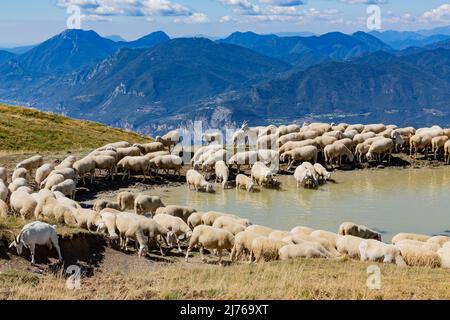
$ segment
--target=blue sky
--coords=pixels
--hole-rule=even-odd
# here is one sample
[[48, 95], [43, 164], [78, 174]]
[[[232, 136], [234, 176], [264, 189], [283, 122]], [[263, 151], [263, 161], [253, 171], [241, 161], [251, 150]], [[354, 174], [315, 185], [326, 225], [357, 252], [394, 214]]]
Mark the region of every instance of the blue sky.
[[217, 36], [223, 36], [235, 31], [252, 31], [260, 33], [291, 32], [299, 32], [306, 31], [320, 34], [332, 31], [352, 32], [358, 30], [367, 31], [366, 23], [367, 17], [366, 10], [369, 4], [378, 4], [381, 9], [382, 29], [411, 30], [432, 28], [439, 26], [450, 25], [450, 1], [426, 0], [2, 0], [0, 7], [0, 46], [13, 46], [37, 43], [65, 30], [67, 17], [66, 8], [71, 5], [78, 5], [83, 16], [82, 29], [93, 29], [102, 35], [118, 34], [127, 39], [134, 39], [155, 30], [163, 30], [172, 36], [180, 36], [202, 34]]

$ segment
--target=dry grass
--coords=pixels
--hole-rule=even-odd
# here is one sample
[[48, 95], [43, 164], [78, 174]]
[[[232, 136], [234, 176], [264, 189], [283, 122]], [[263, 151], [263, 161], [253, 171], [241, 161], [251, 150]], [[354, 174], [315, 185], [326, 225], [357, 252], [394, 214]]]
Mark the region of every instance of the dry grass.
[[297, 299], [450, 299], [450, 279], [448, 270], [421, 268], [401, 268], [391, 265], [379, 265], [382, 271], [382, 290], [369, 290], [366, 286], [367, 277], [366, 270], [369, 264], [352, 261], [302, 260], [269, 263], [258, 265], [236, 265], [223, 268], [213, 265], [187, 264], [182, 263], [169, 265], [152, 272], [140, 272], [111, 270], [92, 277], [81, 279], [81, 290], [70, 290], [65, 287], [65, 278], [60, 275], [45, 275], [37, 281], [35, 276], [21, 272], [0, 274], [0, 299], [232, 299], [256, 300], [261, 299], [282, 299], [286, 300]]
[[93, 122], [72, 119], [50, 113], [46, 113], [30, 109], [19, 107], [13, 107], [0, 104], [0, 151], [4, 152], [19, 151], [47, 151], [83, 149], [92, 149], [108, 143], [117, 141], [142, 142], [149, 141], [150, 138], [146, 137], [127, 131], [113, 128]]

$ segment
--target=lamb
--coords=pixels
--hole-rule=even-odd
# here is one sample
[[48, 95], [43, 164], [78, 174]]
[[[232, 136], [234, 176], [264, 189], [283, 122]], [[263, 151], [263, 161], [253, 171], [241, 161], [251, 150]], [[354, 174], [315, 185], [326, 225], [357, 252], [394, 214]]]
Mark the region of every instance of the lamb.
[[147, 157], [143, 156], [126, 156], [117, 163], [117, 169], [122, 169], [124, 173], [122, 180], [124, 180], [126, 176], [129, 180], [131, 176], [131, 171], [138, 172], [142, 172], [143, 176], [143, 182], [145, 181], [148, 175], [150, 175], [150, 161]]
[[67, 157], [60, 163], [55, 167], [55, 170], [66, 169], [68, 168], [71, 169], [73, 168], [73, 165], [76, 161], [77, 160], [75, 156], [70, 155], [70, 156]]
[[412, 156], [416, 157], [417, 155], [418, 150], [423, 149], [425, 149], [425, 155], [427, 158], [428, 154], [429, 148], [431, 146], [432, 142], [432, 136], [431, 136], [427, 134], [414, 134], [410, 139], [410, 156]]
[[297, 161], [309, 161], [315, 163], [317, 162], [318, 152], [318, 151], [317, 147], [313, 146], [304, 146], [306, 147], [296, 148], [290, 151], [284, 152], [286, 153], [281, 154], [280, 159], [280, 161], [284, 162], [288, 161], [288, 170], [290, 170], [293, 164]]
[[121, 209], [118, 203], [108, 201], [108, 200], [103, 199], [99, 199], [97, 200], [96, 200], [93, 206], [93, 210], [96, 212], [101, 212], [102, 210], [107, 208], [112, 209], [119, 211]]
[[141, 156], [141, 152], [139, 148], [137, 147], [128, 147], [124, 148], [118, 148], [115, 150], [117, 153], [117, 160], [119, 161], [126, 157], [134, 157]]
[[426, 248], [413, 245], [406, 243], [402, 243], [400, 242], [395, 245], [399, 249], [404, 260], [408, 266], [417, 266], [432, 267], [432, 268], [436, 267], [440, 267], [440, 260], [439, 256], [436, 252], [429, 250]]
[[74, 161], [73, 168], [77, 172], [78, 176], [78, 177], [82, 179], [83, 185], [85, 185], [85, 176], [88, 175], [90, 176], [90, 182], [92, 185], [95, 175], [95, 162], [93, 158], [88, 156], [75, 162]]
[[234, 244], [230, 257], [233, 262], [241, 258], [242, 255], [249, 256], [251, 252], [251, 249], [253, 240], [261, 236], [260, 234], [245, 230], [236, 234]]
[[165, 214], [155, 215], [154, 219], [157, 223], [169, 230], [173, 232], [176, 236], [176, 242], [178, 247], [178, 251], [181, 253], [182, 251], [180, 245], [179, 237], [184, 236], [188, 240], [192, 235], [192, 231], [188, 225], [181, 218]]
[[164, 156], [159, 156], [151, 160], [150, 161], [150, 167], [156, 169], [156, 173], [157, 175], [159, 170], [162, 170], [169, 174], [170, 170], [174, 170], [174, 175], [178, 173], [178, 176], [180, 176], [181, 168], [183, 167], [184, 163], [181, 157], [174, 155], [168, 155]]
[[28, 186], [28, 183], [26, 179], [24, 178], [17, 178], [10, 183], [8, 187], [9, 192], [11, 193], [15, 191], [21, 187]]
[[117, 196], [117, 202], [119, 205], [121, 211], [125, 211], [127, 209], [134, 209], [135, 196], [133, 193], [129, 192], [120, 192]]
[[52, 192], [54, 192], [58, 191], [62, 193], [66, 196], [70, 196], [71, 199], [75, 199], [76, 187], [76, 182], [70, 179], [67, 179], [57, 185], [53, 186], [51, 189]]
[[140, 224], [140, 222], [137, 218], [130, 215], [126, 213], [117, 213], [116, 218], [116, 227], [119, 232], [121, 248], [126, 251], [129, 239], [135, 240], [139, 245], [138, 256], [141, 257], [148, 251], [148, 246], [147, 244], [148, 238], [146, 238]]
[[188, 226], [193, 230], [196, 226], [203, 224], [201, 220], [204, 213], [200, 212], [194, 212], [188, 217], [187, 222]]
[[390, 164], [391, 160], [392, 153], [394, 149], [394, 142], [389, 138], [383, 138], [377, 140], [372, 143], [366, 155], [366, 157], [369, 161], [375, 159], [379, 161], [377, 162], [381, 162], [383, 158], [386, 154], [389, 155], [389, 162]]
[[353, 163], [354, 157], [353, 153], [343, 144], [338, 142], [331, 145], [326, 146], [324, 150], [325, 160], [325, 162], [331, 164], [329, 165], [333, 165], [333, 162], [336, 158], [336, 162], [340, 165], [342, 165], [342, 159], [345, 155], [351, 163], [352, 161]]
[[241, 174], [238, 174], [236, 177], [236, 189], [240, 190], [243, 186], [247, 191], [248, 192], [253, 192], [254, 190], [254, 184], [253, 180], [245, 175]]
[[328, 180], [331, 179], [331, 173], [326, 170], [320, 163], [315, 163], [314, 165], [314, 169], [317, 174], [319, 181], [321, 181], [323, 182]]
[[49, 164], [44, 164], [37, 169], [36, 171], [35, 178], [35, 182], [39, 185], [47, 178], [54, 169], [55, 168], [55, 164], [53, 163], [47, 163]]
[[213, 185], [206, 181], [202, 174], [201, 174], [197, 171], [193, 169], [190, 169], [186, 174], [186, 180], [189, 191], [192, 185], [198, 193], [199, 189], [209, 193], [214, 191], [213, 186]]
[[42, 182], [40, 186], [42, 188], [40, 189], [45, 189], [49, 190], [54, 186], [59, 185], [57, 184], [61, 183], [66, 180], [64, 176], [60, 174], [52, 174]]
[[179, 217], [184, 221], [187, 222], [190, 215], [196, 212], [197, 211], [193, 208], [185, 206], [171, 205], [169, 205], [165, 207], [161, 207], [157, 209], [155, 215], [162, 214], [166, 214], [174, 216]]
[[107, 177], [110, 176], [112, 181], [113, 179], [114, 181], [114, 174], [116, 170], [116, 158], [112, 156], [106, 155], [98, 155], [93, 157], [93, 159], [95, 163], [95, 168], [99, 170], [106, 170], [107, 172]]
[[308, 187], [316, 188], [318, 185], [318, 181], [319, 180], [315, 179], [315, 175], [311, 172], [311, 170], [302, 165], [301, 165], [296, 168], [296, 169], [294, 173], [294, 177], [296, 181], [298, 189], [301, 186], [305, 187], [310, 186]]
[[360, 255], [359, 246], [364, 240], [365, 239], [351, 235], [345, 235], [341, 237], [336, 241], [336, 246], [337, 250], [340, 254], [344, 254], [353, 259], [360, 259]]
[[339, 234], [342, 235], [350, 235], [361, 238], [368, 239], [374, 239], [380, 241], [381, 241], [381, 234], [377, 232], [370, 229], [363, 225], [357, 225], [351, 222], [345, 222], [340, 225], [339, 230]]
[[296, 235], [309, 235], [315, 230], [313, 229], [308, 227], [300, 226], [296, 226], [298, 227], [294, 227], [290, 232], [291, 234]]
[[159, 152], [164, 150], [164, 144], [160, 142], [150, 142], [152, 143], [140, 144], [134, 144], [133, 147], [137, 147], [140, 149], [141, 153], [145, 155], [151, 153]]
[[234, 236], [229, 231], [222, 229], [215, 228], [210, 226], [201, 225], [194, 228], [192, 235], [190, 239], [185, 259], [186, 262], [188, 262], [189, 252], [196, 246], [200, 246], [200, 253], [202, 261], [205, 262], [206, 261], [203, 254], [204, 248], [211, 250], [217, 250], [219, 257], [219, 265], [222, 265], [222, 250], [232, 250], [234, 243]]
[[221, 216], [215, 220], [212, 226], [219, 229], [224, 229], [235, 235], [245, 230], [246, 226], [238, 222], [238, 220], [228, 216]]
[[1, 199], [0, 200], [0, 217], [6, 218], [7, 217], [9, 212], [9, 208], [5, 201]]
[[31, 157], [22, 161], [16, 165], [15, 169], [23, 168], [30, 172], [34, 169], [36, 169], [42, 165], [43, 163], [43, 157], [39, 155], [37, 155], [32, 157]]
[[322, 259], [332, 258], [332, 256], [324, 247], [317, 243], [305, 241], [299, 244], [289, 244], [284, 246], [279, 249], [278, 254], [280, 260], [286, 260], [300, 258], [324, 258]]
[[408, 240], [426, 241], [431, 238], [429, 237], [431, 236], [418, 234], [408, 233], [399, 233], [392, 238], [391, 243], [395, 245], [397, 243], [403, 240], [410, 239]]
[[4, 181], [0, 179], [0, 200], [1, 200], [6, 202], [8, 200], [8, 196], [9, 192], [8, 187]]
[[4, 182], [5, 184], [7, 181], [7, 169], [3, 167], [0, 167], [0, 180]]
[[155, 139], [156, 142], [160, 142], [161, 143], [165, 146], [169, 148], [169, 152], [171, 148], [176, 146], [176, 144], [181, 143], [183, 139], [182, 138], [181, 134], [177, 130], [173, 130], [162, 136], [163, 137], [157, 136]]
[[269, 186], [273, 184], [274, 177], [274, 173], [263, 163], [258, 161], [252, 166], [251, 171], [251, 178], [257, 185], [262, 186]]
[[231, 166], [236, 165], [237, 167], [238, 172], [240, 172], [240, 167], [243, 165], [247, 165], [251, 166], [256, 162], [257, 162], [258, 157], [258, 153], [255, 151], [247, 151], [245, 152], [239, 152], [235, 154], [229, 159], [228, 164]]
[[256, 263], [269, 261], [273, 260], [277, 260], [279, 257], [279, 250], [287, 244], [286, 242], [272, 239], [262, 236], [259, 237], [255, 238], [252, 242], [250, 258], [250, 264], [254, 259]]
[[28, 174], [28, 170], [24, 168], [18, 168], [14, 170], [13, 173], [11, 180], [12, 181], [13, 181], [18, 178], [24, 178], [26, 179]]
[[53, 244], [58, 254], [59, 261], [62, 261], [62, 257], [61, 252], [58, 241], [58, 236], [56, 232], [56, 227], [40, 221], [35, 221], [24, 226], [21, 231], [18, 235], [14, 237], [14, 241], [10, 244], [9, 248], [15, 247], [18, 255], [22, 255], [23, 247], [29, 248], [31, 253], [31, 263], [35, 265], [35, 245], [47, 245], [51, 249]]
[[149, 212], [153, 215], [159, 207], [165, 207], [160, 197], [156, 196], [152, 196], [144, 195], [140, 194], [135, 198], [134, 205], [135, 214], [137, 215], [141, 214], [142, 215]]
[[25, 191], [21, 188], [11, 193], [10, 202], [11, 209], [13, 213], [19, 213], [23, 220], [30, 219], [34, 216], [34, 212], [37, 206], [37, 202], [29, 193]]
[[258, 234], [261, 236], [266, 236], [268, 237], [274, 230], [271, 228], [263, 226], [257, 225], [250, 225], [252, 226], [248, 226], [245, 231], [246, 231]]
[[229, 175], [229, 171], [228, 167], [224, 161], [217, 161], [215, 165], [215, 169], [216, 183], [219, 182], [223, 183], [222, 184], [222, 187], [224, 190], [228, 182]]
[[406, 266], [406, 263], [403, 258], [399, 249], [393, 245], [383, 243], [377, 240], [370, 239], [368, 240], [363, 240], [359, 246], [360, 260], [363, 261], [368, 261], [388, 263], [394, 263], [399, 266]]

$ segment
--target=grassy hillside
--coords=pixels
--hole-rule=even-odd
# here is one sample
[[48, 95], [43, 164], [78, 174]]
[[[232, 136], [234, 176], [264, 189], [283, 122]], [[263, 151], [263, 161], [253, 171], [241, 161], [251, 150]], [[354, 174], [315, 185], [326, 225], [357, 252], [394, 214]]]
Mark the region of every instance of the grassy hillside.
[[97, 123], [72, 119], [57, 115], [19, 107], [12, 107], [0, 104], [0, 151], [50, 151], [76, 149], [85, 149], [98, 147], [107, 143], [117, 141], [142, 142], [149, 141], [150, 138], [126, 131], [105, 126]]

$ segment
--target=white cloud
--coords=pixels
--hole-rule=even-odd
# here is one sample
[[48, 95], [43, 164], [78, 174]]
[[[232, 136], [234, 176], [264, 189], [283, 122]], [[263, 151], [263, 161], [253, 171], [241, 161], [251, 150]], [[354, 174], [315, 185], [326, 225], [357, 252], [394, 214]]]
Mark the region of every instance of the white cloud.
[[259, 2], [263, 4], [267, 4], [284, 7], [288, 7], [295, 6], [303, 5], [307, 2], [303, 0], [259, 0]]
[[196, 24], [202, 24], [210, 22], [210, 21], [207, 15], [203, 13], [195, 13], [185, 18], [178, 18], [174, 19], [174, 22], [177, 23]]
[[449, 22], [450, 20], [450, 4], [444, 4], [439, 7], [425, 12], [422, 16], [423, 19], [427, 21], [434, 22]]
[[235, 19], [230, 16], [226, 15], [226, 16], [221, 17], [220, 22], [223, 23], [227, 23], [235, 21]]
[[58, 0], [57, 5], [61, 7], [67, 7], [73, 5], [79, 6], [82, 10], [82, 13], [86, 15], [107, 16], [185, 16], [189, 16], [193, 14], [189, 9], [180, 4], [172, 2], [168, 0]]
[[248, 0], [220, 0], [221, 3], [228, 6], [232, 7], [234, 12], [245, 15], [256, 15], [261, 14], [261, 8], [257, 5], [254, 4]]
[[389, 3], [389, 0], [340, 0], [341, 2], [349, 4], [357, 4], [374, 5], [380, 5]]

